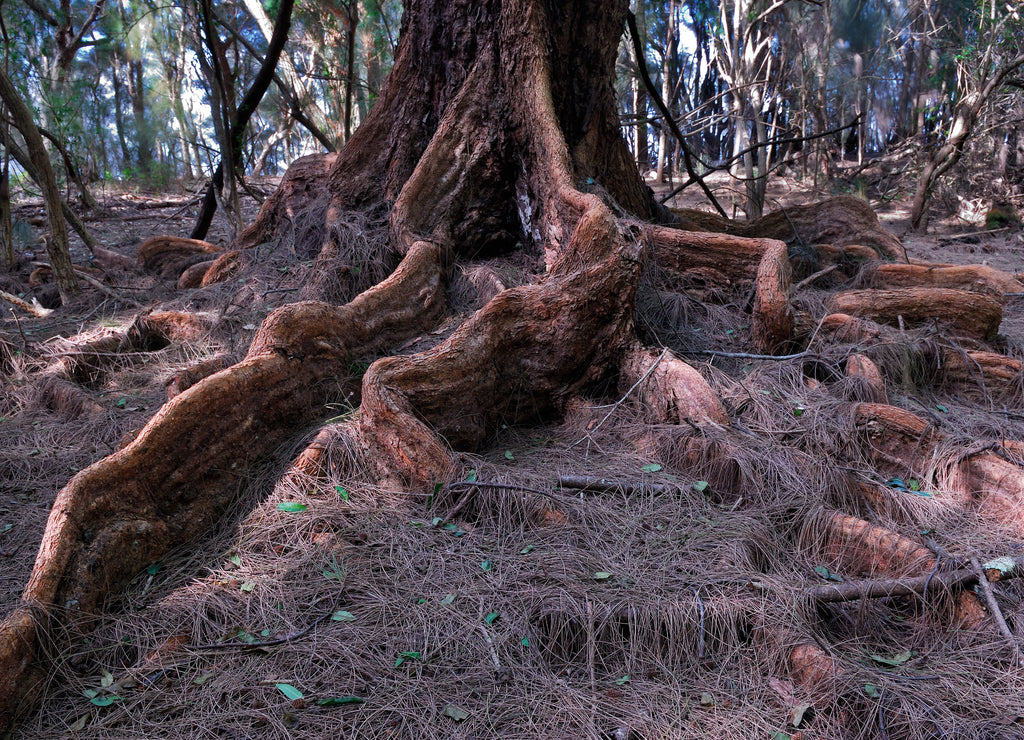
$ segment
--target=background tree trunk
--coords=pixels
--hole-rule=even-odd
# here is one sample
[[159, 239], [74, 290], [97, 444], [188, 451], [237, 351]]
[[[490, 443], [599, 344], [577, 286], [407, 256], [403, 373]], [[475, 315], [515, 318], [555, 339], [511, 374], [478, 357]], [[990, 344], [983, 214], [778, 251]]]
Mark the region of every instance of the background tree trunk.
[[39, 184], [43, 194], [50, 234], [46, 244], [46, 249], [62, 301], [66, 303], [81, 291], [72, 268], [66, 224], [61, 207], [62, 202], [57, 181], [41, 136], [30, 111], [18, 94], [6, 72], [0, 69], [0, 95], [11, 114], [12, 120], [23, 136], [32, 162], [40, 178]]

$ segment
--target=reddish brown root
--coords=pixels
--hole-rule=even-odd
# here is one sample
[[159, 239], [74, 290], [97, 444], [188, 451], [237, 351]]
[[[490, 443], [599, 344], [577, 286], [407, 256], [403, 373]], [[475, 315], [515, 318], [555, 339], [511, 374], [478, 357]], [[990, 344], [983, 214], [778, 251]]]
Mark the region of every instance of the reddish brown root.
[[115, 251], [106, 249], [95, 245], [92, 250], [93, 262], [103, 270], [117, 270], [129, 272], [135, 272], [138, 267], [137, 261], [127, 256]]
[[167, 381], [166, 386], [168, 401], [207, 377], [228, 367], [232, 364], [231, 358], [225, 354], [219, 354], [206, 360], [198, 362], [179, 371]]
[[700, 269], [710, 269], [736, 283], [751, 283], [756, 280], [761, 261], [769, 246], [776, 242], [771, 239], [745, 238], [726, 234], [695, 231], [688, 231], [658, 226], [646, 225], [645, 232], [652, 246], [656, 261], [663, 268], [679, 273]]
[[867, 276], [871, 287], [887, 289], [912, 288], [942, 288], [989, 294], [1001, 298], [1006, 293], [1021, 291], [1024, 287], [1013, 275], [985, 265], [898, 264], [884, 264], [873, 267]]
[[226, 280], [240, 270], [244, 264], [241, 251], [233, 250], [223, 254], [216, 258], [202, 277], [200, 286], [205, 287]]
[[865, 395], [871, 397], [865, 399], [876, 403], [887, 404], [888, 400], [884, 379], [879, 368], [871, 359], [864, 355], [856, 353], [850, 355], [847, 359], [845, 370], [848, 377], [855, 378], [861, 381], [866, 391]]
[[791, 676], [796, 684], [810, 693], [815, 694], [819, 693], [827, 682], [833, 680], [843, 672], [843, 668], [839, 662], [824, 652], [818, 645], [811, 643], [796, 645], [791, 651], [789, 657]]
[[178, 279], [177, 287], [183, 290], [201, 287], [203, 279], [210, 267], [214, 264], [215, 260], [206, 260], [208, 261], [199, 262], [190, 266], [182, 272]]
[[842, 313], [833, 313], [828, 315], [821, 321], [819, 333], [823, 339], [828, 339], [834, 342], [854, 344], [870, 344], [889, 333], [887, 328], [873, 321]]
[[851, 278], [857, 274], [864, 265], [877, 260], [880, 254], [874, 249], [867, 246], [856, 244], [851, 244], [843, 246], [837, 246], [830, 244], [815, 244], [814, 248], [817, 258], [817, 267], [821, 269], [833, 265], [837, 265], [845, 276]]
[[641, 264], [639, 244], [624, 241], [608, 208], [592, 195], [583, 197], [590, 209], [582, 216], [567, 247], [542, 283], [503, 291], [469, 319], [451, 337], [431, 351], [411, 356], [386, 358], [375, 363], [364, 376], [359, 428], [368, 446], [382, 465], [381, 475], [394, 475], [414, 486], [433, 484], [453, 465], [443, 436], [455, 449], [474, 450], [499, 424], [538, 420], [558, 412], [579, 389], [613, 372], [625, 343], [632, 340], [631, 312]]
[[63, 415], [70, 419], [74, 419], [103, 412], [103, 407], [92, 398], [84, 389], [70, 381], [55, 375], [51, 375], [40, 380], [37, 386], [39, 402], [46, 408]]
[[818, 203], [782, 208], [750, 223], [733, 221], [708, 212], [688, 210], [676, 210], [682, 228], [727, 233], [738, 236], [777, 239], [790, 244], [826, 244], [842, 247], [849, 245], [867, 246], [873, 250], [873, 255], [892, 261], [906, 261], [906, 254], [900, 241], [880, 224], [876, 214], [865, 201], [849, 196], [841, 196]]
[[[220, 518], [250, 465], [273, 454], [279, 445], [320, 413], [326, 389], [349, 363], [431, 327], [445, 309], [440, 257], [436, 249], [411, 252], [393, 276], [342, 308], [318, 304], [295, 304], [276, 311], [263, 323], [246, 360], [205, 379], [166, 403], [128, 446], [77, 474], [60, 492], [53, 506], [33, 572], [22, 597], [26, 607], [45, 611], [54, 606], [71, 609], [61, 620], [97, 613], [104, 599], [168, 550], [194, 538]], [[0, 726], [8, 726], [22, 699], [36, 691], [35, 678], [47, 670], [35, 626], [19, 610], [0, 624]], [[138, 320], [142, 327], [155, 324], [170, 336], [196, 328], [183, 315], [157, 314]]]
[[621, 365], [620, 390], [624, 392], [636, 384], [639, 397], [652, 412], [652, 422], [677, 424], [689, 422], [728, 425], [729, 419], [720, 399], [696, 369], [666, 350], [663, 355], [653, 350], [635, 347], [625, 355]]
[[785, 242], [769, 240], [759, 264], [755, 285], [755, 296], [752, 317], [752, 341], [757, 352], [773, 354], [783, 354], [789, 350], [794, 328], [793, 310], [790, 301], [792, 271], [788, 257]]
[[185, 269], [198, 262], [209, 260], [211, 254], [216, 254], [222, 251], [219, 247], [205, 241], [169, 236], [157, 236], [146, 240], [139, 246], [137, 261], [139, 267], [148, 272], [156, 273], [165, 279], [177, 280]]
[[1020, 360], [995, 353], [982, 351], [961, 352], [953, 350], [947, 350], [942, 353], [942, 365], [940, 369], [940, 382], [973, 396], [979, 396], [984, 399], [994, 397], [1006, 400], [1019, 399], [1022, 391], [1022, 364]]
[[938, 323], [950, 327], [954, 332], [975, 338], [992, 339], [997, 332], [1003, 315], [1000, 302], [988, 295], [944, 288], [903, 288], [891, 290], [857, 290], [838, 293], [830, 301], [830, 311], [869, 319], [893, 326], [917, 326]]
[[808, 523], [802, 538], [819, 553], [841, 567], [843, 572], [863, 577], [915, 575], [929, 572], [935, 565], [935, 556], [923, 545], [882, 526], [872, 524], [860, 518], [837, 512], [833, 512], [814, 519]]

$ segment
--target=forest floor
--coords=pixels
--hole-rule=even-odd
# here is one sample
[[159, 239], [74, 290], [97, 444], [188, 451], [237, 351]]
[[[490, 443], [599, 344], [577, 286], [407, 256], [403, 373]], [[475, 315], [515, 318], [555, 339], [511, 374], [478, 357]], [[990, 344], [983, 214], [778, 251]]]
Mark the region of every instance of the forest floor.
[[[282, 474], [316, 429], [259, 466], [217, 531], [150, 567], [72, 654], [58, 656], [42, 710], [23, 724], [16, 738], [385, 737], [829, 738], [1024, 737], [1024, 674], [995, 628], [960, 630], [942, 609], [908, 598], [818, 608], [800, 600], [806, 589], [843, 577], [841, 562], [814, 545], [824, 509], [866, 515], [864, 502], [836, 482], [845, 432], [841, 399], [819, 396], [802, 363], [708, 358], [704, 350], [745, 351], [748, 332], [741, 295], [725, 295], [715, 304], [682, 298], [674, 310], [688, 322], [675, 350], [702, 370], [748, 439], [739, 460], [691, 459], [681, 449], [675, 430], [645, 428], [635, 399], [597, 396], [549, 425], [501, 431], [486, 450], [462, 458], [478, 486], [407, 493], [377, 489], [340, 453], [317, 479]], [[129, 441], [166, 399], [166, 385], [183, 369], [210, 358], [240, 359], [263, 316], [301, 293], [289, 278], [299, 269], [277, 254], [271, 269], [206, 288], [180, 292], [171, 281], [126, 270], [103, 278], [120, 299], [94, 289], [42, 319], [2, 306], [0, 340], [9, 346], [11, 367], [0, 378], [0, 615], [10, 611], [26, 583], [53, 498], [71, 475]], [[206, 339], [123, 356], [82, 385], [99, 408], [76, 418], [51, 410], [33, 380], [86, 340], [124, 329], [141, 312], [171, 309], [202, 313], [212, 326]], [[928, 235], [908, 234], [907, 199], [880, 200], [870, 202], [915, 259], [954, 264], [984, 263], [1013, 274], [1024, 273], [1024, 234], [1017, 228], [987, 232], [980, 203], [934, 218]], [[199, 200], [192, 193], [134, 191], [121, 187], [96, 194], [102, 212], [86, 222], [100, 245], [134, 259], [139, 242], [152, 235], [187, 235]], [[876, 520], [909, 537], [934, 536], [955, 559], [1021, 554], [1021, 529], [944, 509], [936, 496], [913, 496]], [[958, 436], [1024, 438], [1022, 394], [997, 405], [923, 389], [906, 376], [889, 401], [926, 415]], [[41, 205], [24, 201], [13, 208], [24, 266], [0, 279], [0, 290], [48, 299], [48, 287], [29, 288], [32, 262], [46, 260], [38, 239]], [[807, 687], [788, 668], [794, 647], [818, 644], [841, 666], [832, 679]], [[1007, 296], [997, 347], [1005, 355], [1024, 357], [1024, 297]], [[818, 200], [826, 194], [779, 177], [772, 182], [768, 209]], [[608, 492], [579, 494], [554, 484], [561, 475], [598, 476], [620, 482]], [[1001, 591], [1004, 612], [1019, 641], [1024, 633], [1024, 592], [1012, 584]], [[324, 420], [351, 416], [344, 398], [324, 409]], [[228, 226], [218, 217], [209, 240], [227, 244]], [[694, 187], [672, 205], [705, 207]], [[78, 242], [74, 261], [86, 265], [89, 255]], [[729, 183], [714, 184], [728, 202]]]

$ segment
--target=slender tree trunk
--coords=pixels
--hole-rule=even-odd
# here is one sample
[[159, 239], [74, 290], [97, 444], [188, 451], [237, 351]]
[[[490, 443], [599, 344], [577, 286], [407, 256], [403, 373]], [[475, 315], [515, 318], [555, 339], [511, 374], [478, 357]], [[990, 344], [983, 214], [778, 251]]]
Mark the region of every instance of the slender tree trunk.
[[0, 97], [10, 111], [13, 123], [23, 135], [32, 162], [40, 178], [39, 185], [43, 194], [50, 234], [46, 242], [46, 249], [62, 301], [66, 303], [81, 291], [72, 267], [66, 223], [61, 208], [62, 201], [57, 181], [41, 136], [28, 108], [21, 99], [6, 72], [0, 69]]
[[[12, 268], [16, 262], [16, 256], [13, 238], [13, 228], [10, 205], [9, 154], [5, 146], [0, 167], [0, 258], [2, 258], [4, 267], [8, 269]], [[0, 106], [0, 112], [2, 112], [2, 106]]]
[[357, 0], [348, 0], [346, 10], [346, 86], [344, 116], [344, 133], [346, 142], [351, 135], [353, 122], [352, 118], [354, 95], [357, 82], [355, 65], [356, 61], [355, 48], [356, 36], [359, 20], [359, 8]]

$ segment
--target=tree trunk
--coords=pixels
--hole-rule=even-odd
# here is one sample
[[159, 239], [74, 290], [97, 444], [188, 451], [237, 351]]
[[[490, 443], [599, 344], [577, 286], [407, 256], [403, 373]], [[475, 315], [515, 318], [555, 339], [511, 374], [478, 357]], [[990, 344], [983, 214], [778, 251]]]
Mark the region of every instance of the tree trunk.
[[81, 291], [72, 268], [66, 223], [61, 208], [62, 201], [57, 181], [41, 136], [28, 108], [21, 99], [6, 72], [0, 69], [0, 96], [10, 111], [13, 123], [21, 132], [28, 149], [28, 153], [40, 179], [38, 183], [42, 191], [50, 233], [46, 248], [62, 302], [66, 303]]
[[[78, 473], [57, 496], [22, 603], [0, 626], [0, 729], [30, 709], [66, 627], [87, 628], [107, 597], [172, 548], [202, 533], [223, 513], [254, 461], [265, 460], [301, 430], [324, 418], [325, 402], [339, 389], [361, 395], [359, 411], [343, 430], [382, 485], [422, 491], [452, 477], [459, 451], [473, 451], [504, 426], [555, 418], [582, 392], [644, 372], [644, 392], [672, 393], [661, 413], [698, 424], [728, 421], [702, 380], [673, 357], [657, 372], [642, 349], [634, 327], [635, 298], [651, 242], [655, 249], [700, 248], [702, 235], [636, 224], [662, 216], [621, 137], [612, 81], [629, 0], [409, 0], [393, 70], [370, 114], [339, 153], [299, 158], [233, 246], [237, 251], [273, 240], [286, 241], [301, 259], [321, 257], [338, 278], [359, 265], [344, 265], [340, 232], [352, 216], [388, 218], [391, 275], [342, 306], [312, 299], [284, 306], [266, 317], [242, 362], [202, 379], [167, 402], [126, 448]], [[386, 356], [407, 339], [425, 335], [447, 316], [447, 281], [458, 260], [501, 255], [532, 269], [527, 284], [498, 292], [440, 343], [415, 355]], [[768, 352], [785, 345], [792, 327], [788, 262], [782, 242], [747, 240], [725, 233], [707, 239], [724, 253], [745, 252], [743, 272], [755, 284], [754, 331]], [[800, 210], [762, 223], [812, 239], [828, 229]], [[373, 361], [360, 380], [348, 369]]]

